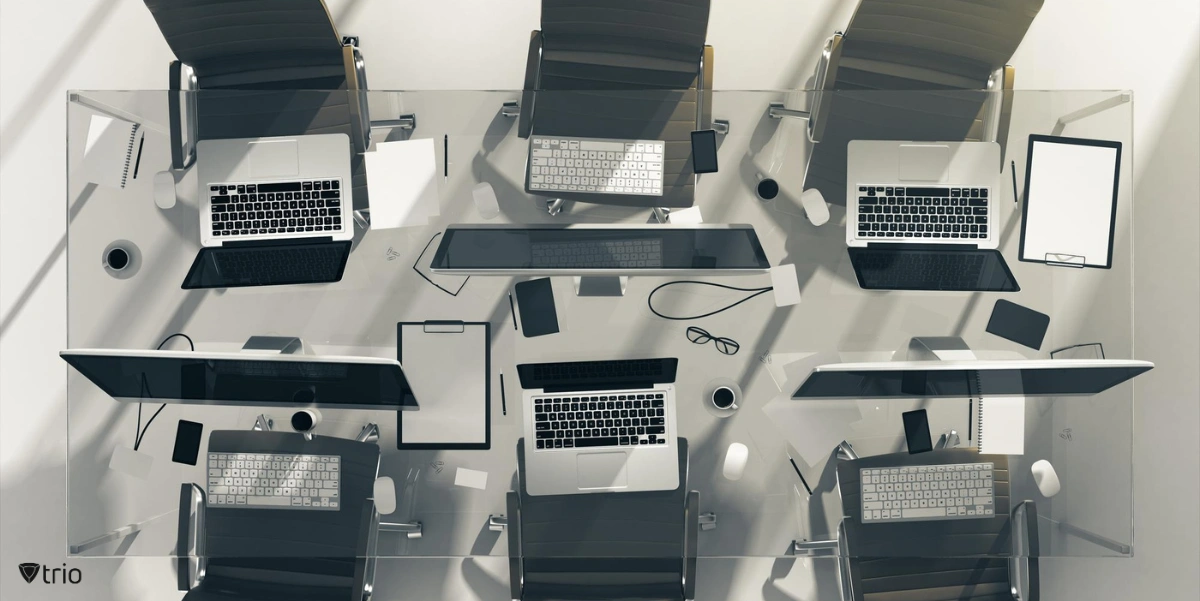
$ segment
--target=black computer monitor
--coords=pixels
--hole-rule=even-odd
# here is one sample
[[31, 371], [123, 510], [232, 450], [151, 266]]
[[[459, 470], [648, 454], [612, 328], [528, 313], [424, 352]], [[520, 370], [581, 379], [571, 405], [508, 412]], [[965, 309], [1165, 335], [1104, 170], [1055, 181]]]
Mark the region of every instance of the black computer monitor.
[[1038, 360], [1011, 360], [908, 361], [830, 364], [816, 367], [791, 397], [798, 399], [972, 398], [995, 396], [1072, 396], [1097, 394], [1153, 368], [1154, 364], [1146, 361], [1105, 359], [1095, 360], [1042, 359]]
[[748, 225], [706, 225], [684, 226], [660, 225], [472, 225], [450, 225], [440, 242], [430, 267], [434, 273], [469, 275], [570, 275], [590, 278], [641, 275], [729, 275], [766, 273], [770, 266], [754, 229]]
[[418, 404], [400, 364], [394, 360], [377, 358], [281, 354], [277, 355], [258, 355], [251, 353], [122, 350], [114, 349], [73, 349], [59, 352], [61, 357], [115, 400], [123, 402], [146, 402], [274, 407], [315, 407], [357, 409], [417, 410]]

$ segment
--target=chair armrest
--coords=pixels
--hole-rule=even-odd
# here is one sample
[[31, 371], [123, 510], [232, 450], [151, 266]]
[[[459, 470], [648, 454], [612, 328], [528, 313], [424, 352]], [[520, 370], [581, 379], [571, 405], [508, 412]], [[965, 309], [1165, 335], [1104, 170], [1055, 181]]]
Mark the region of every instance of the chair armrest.
[[700, 63], [697, 83], [698, 91], [698, 101], [697, 130], [706, 130], [712, 128], [712, 113], [713, 69], [714, 51], [712, 46], [706, 45], [703, 50]]
[[[1020, 503], [1013, 509], [1011, 515], [1013, 548], [1012, 553], [1014, 565], [1010, 565], [1010, 575], [1013, 598], [1021, 601], [1040, 601], [1040, 574], [1039, 565], [1040, 547], [1038, 529], [1038, 516], [1036, 505], [1031, 499]], [[1025, 570], [1028, 590], [1021, 591], [1022, 581], [1019, 573], [1015, 569], [1022, 561], [1026, 562]]]
[[539, 86], [542, 55], [542, 36], [540, 30], [534, 30], [531, 35], [527, 57], [527, 63], [519, 116], [518, 134], [519, 138], [528, 138], [532, 130], [535, 99], [535, 93]]
[[696, 491], [690, 491], [687, 497], [685, 513], [685, 533], [683, 567], [683, 586], [684, 598], [690, 600], [695, 598], [695, 588], [698, 548], [700, 501], [700, 493]]
[[350, 601], [364, 601], [369, 598], [374, 584], [379, 524], [379, 518], [372, 499], [367, 499], [363, 504], [359, 521], [359, 536], [356, 548], [356, 555], [354, 573], [354, 584]]
[[523, 565], [521, 553], [521, 521], [519, 497], [519, 493], [510, 491], [506, 496], [506, 508], [508, 520], [507, 531], [511, 599], [517, 600], [522, 598], [523, 580]]
[[1000, 145], [1001, 153], [1001, 171], [1005, 162], [1006, 150], [1009, 134], [1011, 120], [1013, 99], [1013, 88], [1015, 77], [1015, 69], [1010, 65], [1006, 65], [997, 71], [996, 78], [1000, 81], [994, 81], [993, 85], [997, 84], [1000, 91], [1000, 104], [994, 140]]
[[[204, 515], [206, 504], [205, 492], [199, 485], [192, 483], [181, 483], [178, 511], [178, 525], [176, 551], [177, 569], [177, 588], [181, 591], [189, 591], [192, 586], [189, 542], [194, 532], [196, 555], [198, 559], [198, 567], [196, 577], [197, 582], [203, 578], [205, 558], [204, 533]], [[198, 493], [198, 504], [197, 498], [193, 493]]]
[[346, 78], [353, 137], [352, 142], [357, 153], [366, 152], [371, 143], [371, 130], [368, 101], [368, 89], [365, 68], [365, 61], [357, 48], [350, 45], [344, 45], [342, 49], [344, 66], [346, 70]]
[[835, 33], [825, 44], [814, 75], [812, 88], [816, 91], [808, 111], [810, 115], [808, 123], [808, 133], [810, 141], [816, 143], [822, 139], [827, 120], [828, 110], [827, 106], [832, 102], [832, 92], [835, 88], [838, 68], [840, 64], [843, 37], [842, 33]]
[[169, 90], [168, 94], [169, 114], [169, 126], [171, 149], [172, 169], [182, 171], [190, 167], [195, 162], [195, 147], [197, 130], [196, 97], [197, 82], [193, 71], [189, 66], [179, 61], [171, 61], [169, 68]]

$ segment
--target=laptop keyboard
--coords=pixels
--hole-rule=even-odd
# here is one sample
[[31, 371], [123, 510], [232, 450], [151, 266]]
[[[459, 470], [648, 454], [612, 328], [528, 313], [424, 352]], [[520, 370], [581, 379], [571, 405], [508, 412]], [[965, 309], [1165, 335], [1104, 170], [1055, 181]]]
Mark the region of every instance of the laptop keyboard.
[[532, 260], [530, 265], [535, 268], [605, 268], [613, 269], [630, 268], [660, 268], [663, 263], [662, 241], [658, 239], [638, 239], [636, 240], [586, 240], [545, 243], [535, 243], [531, 245]]
[[215, 268], [222, 279], [234, 285], [264, 285], [313, 283], [337, 281], [343, 266], [344, 250], [341, 246], [316, 244], [299, 247], [284, 247], [222, 248], [213, 253]]
[[344, 232], [348, 224], [344, 219], [340, 179], [322, 179], [264, 183], [221, 183], [209, 185], [212, 235], [216, 237], [324, 232], [336, 233]]
[[858, 238], [889, 240], [935, 239], [967, 240], [988, 238], [989, 189], [960, 187], [908, 187], [859, 185], [858, 190]]
[[636, 140], [532, 136], [530, 143], [529, 189], [548, 192], [576, 192], [610, 194], [661, 196], [663, 183], [664, 142], [660, 140]]
[[650, 391], [644, 393], [609, 395], [582, 394], [578, 395], [549, 395], [533, 399], [536, 448], [545, 450], [602, 447], [622, 447], [666, 444], [665, 391]]
[[980, 284], [982, 273], [989, 259], [985, 254], [977, 251], [957, 252], [952, 250], [923, 252], [919, 251], [883, 252], [860, 251], [856, 249], [856, 266], [865, 286], [871, 288], [937, 290], [976, 290]]

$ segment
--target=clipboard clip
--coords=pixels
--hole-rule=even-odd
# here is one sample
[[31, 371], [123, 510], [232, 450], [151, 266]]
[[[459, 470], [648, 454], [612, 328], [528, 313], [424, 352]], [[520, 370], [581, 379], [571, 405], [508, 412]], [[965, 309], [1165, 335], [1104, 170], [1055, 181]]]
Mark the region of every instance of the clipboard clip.
[[443, 320], [430, 320], [422, 323], [423, 333], [455, 333], [460, 334], [465, 332], [465, 324], [463, 321]]
[[1086, 263], [1086, 257], [1081, 255], [1077, 255], [1066, 253], [1046, 253], [1044, 258], [1047, 265], [1064, 267], [1083, 268]]

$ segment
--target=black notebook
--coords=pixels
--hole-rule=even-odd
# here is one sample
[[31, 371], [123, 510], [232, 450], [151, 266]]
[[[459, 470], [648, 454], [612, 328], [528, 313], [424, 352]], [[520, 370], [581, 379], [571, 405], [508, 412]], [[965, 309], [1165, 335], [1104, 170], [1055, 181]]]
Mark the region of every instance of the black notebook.
[[527, 337], [533, 337], [551, 334], [559, 332], [559, 328], [550, 278], [541, 278], [516, 284], [515, 289], [522, 333]]

